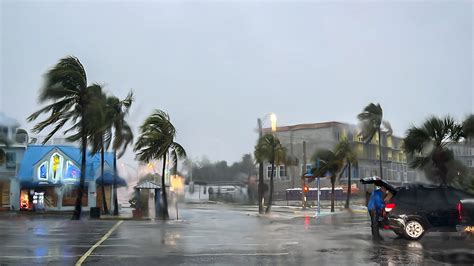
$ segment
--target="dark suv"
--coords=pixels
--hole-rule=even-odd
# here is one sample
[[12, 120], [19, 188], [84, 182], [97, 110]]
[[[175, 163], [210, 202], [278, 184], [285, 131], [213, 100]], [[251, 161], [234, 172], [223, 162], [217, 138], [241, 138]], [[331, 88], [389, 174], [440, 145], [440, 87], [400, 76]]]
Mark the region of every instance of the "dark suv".
[[433, 231], [456, 232], [456, 226], [459, 222], [459, 217], [457, 207], [459, 202], [463, 199], [474, 198], [474, 195], [459, 189], [447, 186], [427, 186], [417, 185], [415, 186], [397, 188], [397, 192], [390, 201], [386, 204], [384, 220], [382, 223], [385, 229], [391, 229], [398, 235], [407, 239], [414, 240], [420, 239], [427, 230]]

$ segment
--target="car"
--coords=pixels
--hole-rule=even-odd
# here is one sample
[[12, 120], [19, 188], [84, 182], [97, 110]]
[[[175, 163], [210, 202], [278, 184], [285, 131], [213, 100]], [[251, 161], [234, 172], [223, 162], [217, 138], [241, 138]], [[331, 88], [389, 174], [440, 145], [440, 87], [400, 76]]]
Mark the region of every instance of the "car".
[[459, 223], [456, 227], [458, 232], [464, 235], [465, 234], [474, 234], [474, 199], [462, 199], [464, 200], [460, 200], [457, 206]]
[[411, 240], [419, 240], [427, 231], [450, 232], [456, 232], [460, 222], [458, 208], [460, 201], [470, 199], [474, 199], [474, 195], [460, 189], [448, 186], [441, 186], [413, 185], [412, 186], [400, 187], [396, 189], [396, 194], [385, 204], [385, 210], [381, 224], [384, 229], [390, 229], [399, 236]]

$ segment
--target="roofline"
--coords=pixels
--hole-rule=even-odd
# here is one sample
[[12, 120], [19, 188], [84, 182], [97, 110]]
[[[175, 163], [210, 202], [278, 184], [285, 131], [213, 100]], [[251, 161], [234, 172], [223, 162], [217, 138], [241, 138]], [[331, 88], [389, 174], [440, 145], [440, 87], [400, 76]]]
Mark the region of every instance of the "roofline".
[[[316, 129], [333, 127], [338, 125], [349, 126], [356, 126], [351, 124], [335, 121], [327, 121], [329, 122], [312, 123], [308, 123], [300, 124], [285, 126], [277, 127], [276, 130], [277, 132], [284, 131], [302, 130], [305, 129]], [[271, 131], [271, 128], [263, 128], [264, 133], [265, 131]]]

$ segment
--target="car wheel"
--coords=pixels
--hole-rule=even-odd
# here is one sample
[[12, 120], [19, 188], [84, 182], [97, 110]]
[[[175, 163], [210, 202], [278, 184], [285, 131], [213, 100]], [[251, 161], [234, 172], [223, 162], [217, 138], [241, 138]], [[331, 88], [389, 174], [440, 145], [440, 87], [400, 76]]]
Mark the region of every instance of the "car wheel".
[[404, 237], [410, 240], [417, 240], [421, 238], [425, 232], [425, 229], [421, 222], [417, 220], [410, 220], [406, 222], [404, 233]]

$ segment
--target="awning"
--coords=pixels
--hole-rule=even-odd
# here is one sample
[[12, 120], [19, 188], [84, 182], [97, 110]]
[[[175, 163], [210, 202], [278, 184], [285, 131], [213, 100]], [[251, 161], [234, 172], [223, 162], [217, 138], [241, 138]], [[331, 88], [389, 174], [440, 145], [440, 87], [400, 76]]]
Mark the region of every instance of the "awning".
[[[123, 178], [118, 175], [114, 175], [114, 174], [110, 172], [106, 172], [105, 174], [104, 172], [104, 177], [103, 182], [105, 186], [109, 186], [114, 184], [114, 176], [117, 187], [123, 187], [127, 186], [127, 183]], [[99, 175], [96, 179], [96, 184], [98, 185], [102, 185], [102, 177]]]
[[141, 182], [134, 187], [137, 189], [161, 189], [161, 187], [153, 181], [143, 181]]

